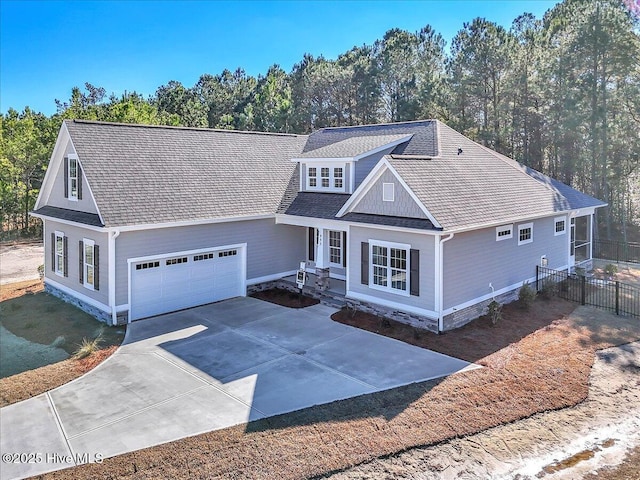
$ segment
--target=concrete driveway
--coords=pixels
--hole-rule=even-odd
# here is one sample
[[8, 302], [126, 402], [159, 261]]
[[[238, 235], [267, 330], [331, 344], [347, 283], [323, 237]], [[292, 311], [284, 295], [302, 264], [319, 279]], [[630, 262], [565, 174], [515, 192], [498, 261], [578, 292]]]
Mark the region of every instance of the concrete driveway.
[[238, 298], [137, 322], [129, 326], [124, 344], [109, 360], [83, 377], [45, 394], [0, 410], [1, 431], [0, 448], [2, 453], [40, 454], [41, 461], [9, 463], [2, 461], [2, 479], [28, 476], [120, 454], [189, 436], [315, 405], [448, 375], [475, 366], [463, 361], [334, 322], [329, 317], [335, 310], [321, 304], [296, 311], [251, 298]]

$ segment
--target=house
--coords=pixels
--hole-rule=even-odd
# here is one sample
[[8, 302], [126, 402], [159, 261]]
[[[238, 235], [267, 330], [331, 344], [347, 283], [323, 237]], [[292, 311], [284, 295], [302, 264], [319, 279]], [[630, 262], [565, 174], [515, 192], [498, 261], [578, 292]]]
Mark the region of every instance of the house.
[[237, 296], [293, 275], [303, 260], [315, 279], [308, 288], [326, 293], [330, 281], [337, 285], [347, 302], [436, 332], [455, 328], [478, 316], [491, 300], [510, 301], [524, 282], [535, 280], [536, 264], [562, 270], [590, 262], [594, 211], [606, 204], [478, 144], [436, 120], [322, 129], [309, 135], [300, 135], [122, 124], [68, 120], [62, 125], [33, 215], [44, 220], [45, 288], [108, 323], [117, 324]]

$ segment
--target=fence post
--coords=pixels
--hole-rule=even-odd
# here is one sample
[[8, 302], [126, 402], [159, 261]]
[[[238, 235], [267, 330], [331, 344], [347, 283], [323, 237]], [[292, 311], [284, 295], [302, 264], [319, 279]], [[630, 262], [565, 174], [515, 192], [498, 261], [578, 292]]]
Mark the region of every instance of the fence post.
[[585, 305], [586, 303], [586, 276], [582, 275], [584, 276], [580, 276], [581, 282], [581, 305]]
[[615, 311], [616, 315], [619, 315], [619, 281], [616, 281], [615, 284]]
[[535, 285], [536, 287], [536, 292], [540, 291], [539, 290], [539, 265], [536, 265], [536, 281]]

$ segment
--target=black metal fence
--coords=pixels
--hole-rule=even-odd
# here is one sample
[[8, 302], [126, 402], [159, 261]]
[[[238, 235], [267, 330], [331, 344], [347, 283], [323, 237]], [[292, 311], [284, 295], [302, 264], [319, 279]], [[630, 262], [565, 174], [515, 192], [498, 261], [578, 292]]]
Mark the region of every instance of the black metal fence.
[[617, 262], [640, 263], [640, 243], [632, 242], [627, 243], [607, 240], [594, 240], [593, 245], [593, 257], [596, 258], [610, 260]]
[[567, 300], [604, 309], [619, 315], [628, 315], [640, 318], [640, 288], [616, 281], [604, 280], [572, 274], [566, 271], [558, 271], [544, 267], [536, 266], [536, 292], [545, 292]]

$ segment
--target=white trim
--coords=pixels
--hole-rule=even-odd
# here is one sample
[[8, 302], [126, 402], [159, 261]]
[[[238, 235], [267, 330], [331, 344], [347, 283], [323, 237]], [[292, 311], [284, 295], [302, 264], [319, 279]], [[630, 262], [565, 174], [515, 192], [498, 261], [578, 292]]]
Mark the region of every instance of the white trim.
[[[554, 236], [558, 236], [565, 235], [567, 231], [567, 217], [565, 216], [561, 216], [559, 217], [555, 217], [554, 219], [553, 226]], [[557, 223], [562, 221], [563, 223], [564, 221], [564, 227], [562, 231], [558, 232], [557, 229]]]
[[382, 186], [383, 190], [383, 196], [382, 201], [385, 202], [394, 202], [395, 200], [395, 183], [391, 183], [383, 182]]
[[[115, 287], [116, 283], [116, 240], [120, 233], [121, 232], [118, 230], [108, 232], [108, 288], [109, 304], [112, 310], [112, 321], [113, 325], [117, 325], [117, 312]], [[127, 311], [128, 309], [128, 303], [127, 305]]]
[[117, 305], [115, 308], [116, 312], [120, 313], [128, 311], [130, 307], [129, 304], [120, 304], [122, 305]]
[[[510, 225], [504, 225], [496, 227], [496, 241], [501, 241], [513, 238], [513, 229], [514, 225], [512, 224], [508, 224]], [[509, 234], [507, 235], [500, 236], [500, 233], [509, 230]]]
[[67, 294], [72, 296], [92, 306], [101, 310], [106, 313], [111, 314], [111, 308], [107, 305], [69, 287], [65, 286], [50, 278], [45, 278], [45, 283], [48, 283]]
[[[533, 276], [495, 291], [468, 301], [446, 309], [442, 312], [445, 316], [468, 307], [472, 306], [484, 301], [519, 288], [526, 282], [530, 284], [535, 282], [536, 278], [537, 277]], [[562, 271], [568, 269], [567, 265], [553, 269]]]
[[114, 227], [109, 227], [108, 230], [113, 231], [118, 230], [122, 232], [146, 230], [158, 229], [209, 224], [225, 223], [229, 222], [248, 221], [275, 218], [275, 214], [265, 214], [261, 215], [257, 215], [240, 217], [227, 217], [196, 220], [181, 221], [175, 222], [168, 222], [153, 224], [143, 224]]
[[298, 270], [292, 270], [269, 275], [247, 279], [246, 282], [247, 286], [281, 279], [290, 276], [296, 275]]
[[[368, 260], [369, 264], [369, 279], [368, 287], [374, 290], [378, 290], [397, 295], [410, 297], [410, 286], [411, 282], [410, 275], [411, 270], [410, 261], [410, 256], [411, 244], [406, 244], [379, 240], [369, 239], [369, 256]], [[390, 273], [391, 269], [391, 249], [404, 250], [406, 253], [406, 269], [399, 269], [405, 271], [405, 279], [406, 289], [399, 289], [391, 287], [392, 281]], [[387, 256], [388, 264], [386, 265], [387, 273], [387, 286], [378, 285], [374, 283], [373, 246], [379, 246], [389, 250]]]
[[[61, 161], [64, 155], [58, 156], [59, 151], [63, 142], [62, 139], [66, 136], [69, 141], [70, 137], [66, 124], [63, 121], [56, 140], [52, 154], [50, 158], [49, 165], [46, 171], [38, 196], [34, 205], [34, 209], [36, 210], [41, 207], [44, 199], [48, 200], [55, 182], [55, 175], [54, 170], [56, 174], [60, 167]], [[51, 176], [54, 176], [54, 180], [50, 180]]]
[[364, 196], [373, 186], [386, 170], [390, 171], [420, 209], [436, 228], [442, 229], [442, 227], [432, 214], [426, 208], [407, 184], [401, 177], [398, 172], [394, 169], [384, 156], [365, 178], [360, 185], [343, 206], [336, 215], [336, 217], [341, 217], [350, 212], [354, 209]]
[[132, 300], [132, 264], [143, 261], [164, 259], [164, 258], [176, 256], [185, 256], [208, 252], [222, 251], [229, 249], [237, 249], [242, 251], [241, 260], [241, 269], [243, 273], [242, 277], [241, 288], [242, 296], [246, 296], [246, 291], [247, 281], [246, 277], [247, 261], [247, 243], [238, 243], [240, 244], [223, 245], [184, 251], [168, 252], [161, 254], [139, 257], [127, 258], [128, 292], [128, 302], [129, 308], [128, 323], [131, 323], [132, 319], [131, 298]]
[[[79, 185], [78, 178], [79, 178], [78, 171], [79, 161], [77, 153], [73, 153], [66, 156], [68, 162], [67, 171], [67, 176], [64, 180], [67, 186], [68, 195], [67, 200], [78, 202]], [[75, 177], [71, 176], [71, 163], [72, 159], [75, 163], [75, 167], [76, 172]], [[75, 196], [73, 195], [71, 181], [75, 178], [76, 182], [76, 189]]]
[[46, 215], [44, 215], [32, 212], [29, 212], [29, 215], [33, 217], [55, 222], [66, 225], [69, 225], [90, 230], [104, 233], [107, 230], [103, 227], [99, 227], [86, 224], [58, 218]]
[[93, 280], [95, 284], [95, 241], [87, 238], [83, 238], [82, 267], [83, 265], [83, 286], [91, 291], [95, 290], [94, 284], [88, 283], [87, 278], [88, 277], [87, 273], [86, 250], [87, 245], [90, 245], [93, 249], [93, 255], [92, 253], [93, 260], [93, 264], [90, 266], [94, 269], [93, 276]]
[[[518, 227], [517, 239], [518, 241], [518, 246], [533, 243], [533, 237], [534, 233], [533, 228], [533, 222], [528, 222], [530, 223], [519, 224]], [[529, 239], [521, 240], [521, 231], [526, 229], [530, 229], [530, 237]]]
[[[343, 230], [328, 230], [327, 235], [328, 242], [327, 243], [329, 266], [336, 268], [344, 268], [343, 265], [344, 246], [343, 243]], [[337, 263], [331, 262], [331, 248], [338, 248], [339, 250], [340, 261]], [[331, 233], [338, 233], [339, 247], [331, 247]]]
[[376, 304], [387, 307], [435, 319], [437, 318], [437, 313], [434, 311], [413, 306], [402, 303], [390, 301], [373, 296], [347, 290], [346, 294], [346, 298], [350, 298], [367, 302], [372, 304]]
[[[65, 277], [65, 272], [64, 268], [65, 260], [68, 262], [68, 259], [65, 259], [64, 244], [65, 235], [64, 232], [58, 231], [56, 230], [54, 233], [54, 243], [53, 247], [54, 251], [54, 264], [52, 267], [54, 274], [61, 277]], [[62, 266], [59, 272], [58, 267], [58, 259], [57, 244], [58, 238], [62, 238]]]
[[445, 238], [439, 237], [437, 240], [437, 247], [438, 254], [437, 256], [438, 262], [436, 267], [438, 271], [438, 276], [436, 281], [438, 296], [436, 299], [436, 307], [438, 314], [438, 332], [444, 332], [444, 316], [443, 312], [444, 304], [444, 243], [454, 238], [455, 234], [451, 233]]

